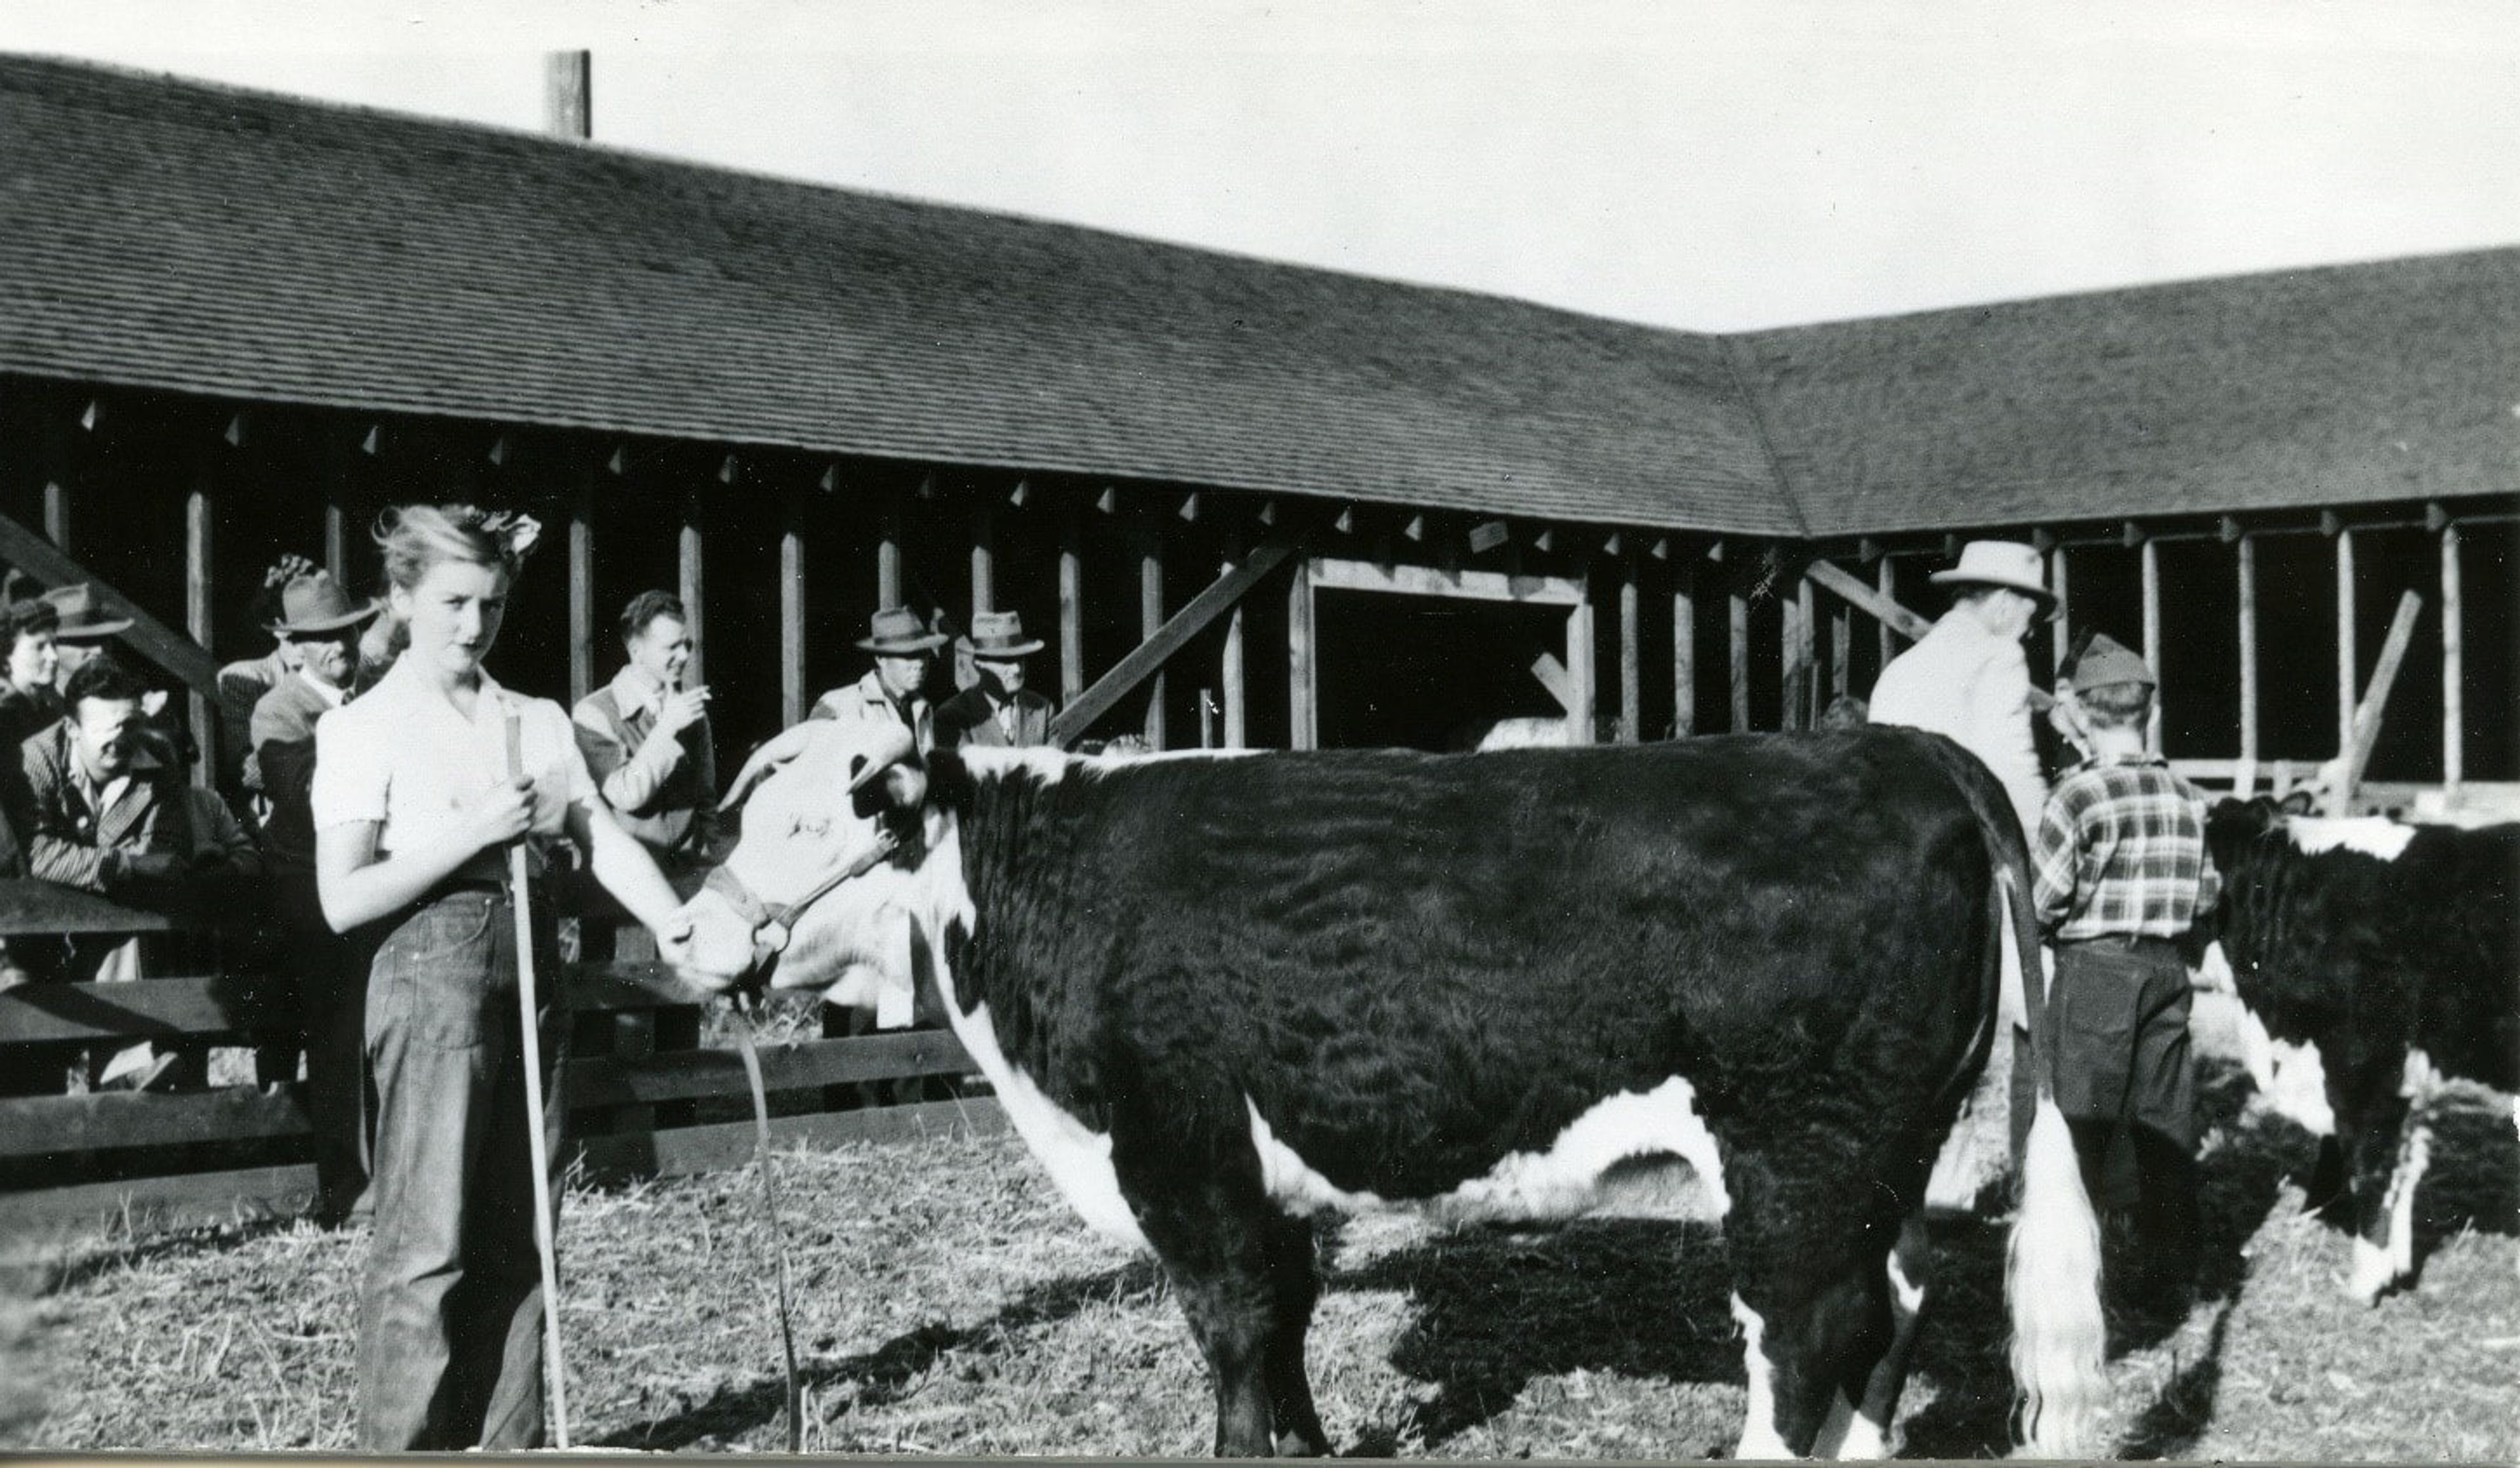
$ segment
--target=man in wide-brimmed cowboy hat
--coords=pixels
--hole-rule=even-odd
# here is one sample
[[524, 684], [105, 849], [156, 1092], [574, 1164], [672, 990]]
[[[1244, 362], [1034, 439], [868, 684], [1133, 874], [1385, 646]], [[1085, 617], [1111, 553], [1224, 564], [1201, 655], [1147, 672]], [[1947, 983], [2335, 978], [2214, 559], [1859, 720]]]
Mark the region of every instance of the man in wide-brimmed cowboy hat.
[[1966, 544], [1956, 566], [1933, 573], [1929, 580], [1955, 589], [1954, 604], [1918, 643], [1886, 665], [1870, 696], [1869, 718], [1872, 723], [1906, 725], [1945, 734], [1983, 760], [2002, 783], [2025, 835], [2036, 828], [2047, 795], [2032, 728], [2032, 685], [2022, 640], [2036, 620], [2054, 606], [2054, 597], [2045, 586], [2043, 556], [2027, 543], [1977, 541]]
[[[1996, 775], [2025, 834], [2036, 830], [2048, 795], [2032, 726], [2032, 684], [2021, 639], [2055, 601], [2045, 585], [2043, 558], [2034, 547], [2017, 542], [1978, 541], [1966, 544], [1957, 564], [1929, 578], [1955, 590], [1954, 603], [1918, 643], [1885, 666], [1869, 699], [1869, 722], [1916, 727], [1945, 734], [1977, 756]], [[1993, 1144], [1976, 1142], [1979, 1127], [1991, 1128], [1997, 1096], [2009, 1096], [2012, 1154], [2019, 1158], [2030, 1108], [2024, 974], [2038, 971], [2038, 955], [2013, 955], [2007, 947], [1999, 1009], [2013, 1042], [2005, 1060], [1990, 1066], [1959, 1127], [1962, 1141], [1950, 1148], [1927, 1187], [1930, 1202], [1965, 1207], [1980, 1190], [1976, 1163]]]
[[1018, 612], [1009, 611], [976, 614], [968, 639], [977, 682], [940, 706], [934, 716], [935, 739], [938, 748], [952, 748], [967, 744], [989, 746], [1038, 746], [1050, 744], [1050, 725], [1058, 706], [1049, 697], [1027, 687], [1025, 657], [1043, 650], [1045, 643], [1025, 636]]
[[[310, 795], [315, 767], [315, 725], [347, 698], [362, 629], [381, 609], [377, 601], [355, 601], [328, 572], [300, 562], [280, 585], [275, 618], [267, 624], [292, 669], [255, 702], [248, 723], [251, 764], [257, 769], [267, 809], [263, 826], [287, 970], [296, 977], [304, 1031], [309, 1110], [315, 1135], [318, 1178], [317, 1218], [328, 1223], [345, 1217], [367, 1180], [361, 1155], [366, 959], [353, 941], [330, 930], [317, 898]], [[270, 1045], [257, 1052], [258, 1077], [266, 1082], [295, 1079], [296, 1047]]]
[[933, 748], [933, 711], [922, 691], [934, 663], [935, 650], [948, 642], [946, 635], [929, 629], [916, 612], [904, 606], [878, 609], [871, 618], [870, 633], [854, 645], [874, 655], [874, 668], [854, 685], [825, 692], [813, 705], [811, 718], [869, 721], [909, 728], [922, 754]]

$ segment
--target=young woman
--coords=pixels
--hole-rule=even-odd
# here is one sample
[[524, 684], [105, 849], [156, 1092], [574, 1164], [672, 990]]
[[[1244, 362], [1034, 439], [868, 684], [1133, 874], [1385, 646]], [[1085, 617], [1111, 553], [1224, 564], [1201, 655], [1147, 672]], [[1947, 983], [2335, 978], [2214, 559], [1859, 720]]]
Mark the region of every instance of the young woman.
[[6, 685], [0, 687], [0, 746], [14, 763], [18, 748], [28, 735], [50, 728], [65, 716], [68, 709], [55, 687], [60, 661], [57, 639], [60, 627], [60, 614], [51, 602], [36, 599], [17, 601], [0, 614], [0, 636], [7, 640]]
[[[533, 522], [460, 506], [390, 511], [378, 525], [396, 656], [373, 689], [318, 722], [312, 806], [319, 903], [337, 932], [376, 923], [382, 942], [369, 968], [366, 1047], [378, 1098], [373, 1158], [374, 1241], [362, 1293], [357, 1356], [361, 1450], [528, 1448], [543, 1444], [542, 1300], [534, 1235], [514, 916], [505, 883], [507, 846], [522, 838], [538, 866], [544, 845], [565, 834], [590, 855], [593, 873], [678, 958], [688, 936], [675, 917], [677, 898], [641, 847], [606, 812], [560, 705], [505, 690], [484, 670]], [[523, 775], [507, 778], [507, 722], [519, 721]], [[552, 974], [549, 914], [536, 912], [537, 972]], [[543, 1024], [547, 1062], [563, 1027]], [[547, 1107], [556, 1159], [561, 1102]]]

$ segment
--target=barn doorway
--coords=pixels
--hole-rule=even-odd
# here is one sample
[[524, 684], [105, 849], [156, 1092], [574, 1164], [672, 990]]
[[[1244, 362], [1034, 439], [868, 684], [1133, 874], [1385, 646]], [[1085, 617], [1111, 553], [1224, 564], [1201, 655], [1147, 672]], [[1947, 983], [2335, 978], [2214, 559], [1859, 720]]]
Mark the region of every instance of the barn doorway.
[[1471, 748], [1502, 720], [1544, 726], [1544, 737], [1562, 737], [1554, 726], [1590, 731], [1592, 699], [1590, 609], [1580, 584], [1570, 580], [1315, 559], [1300, 572], [1299, 614], [1307, 626], [1297, 689], [1311, 690], [1297, 718], [1299, 747], [1401, 747], [1442, 752]]

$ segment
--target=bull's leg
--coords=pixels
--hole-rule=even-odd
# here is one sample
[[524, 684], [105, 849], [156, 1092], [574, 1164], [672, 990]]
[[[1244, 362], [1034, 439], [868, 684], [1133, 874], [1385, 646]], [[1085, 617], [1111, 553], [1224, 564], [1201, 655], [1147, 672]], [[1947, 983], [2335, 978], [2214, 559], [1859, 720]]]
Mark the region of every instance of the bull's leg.
[[[2368, 1305], [2388, 1288], [2411, 1276], [2414, 1266], [2414, 1206], [2416, 1192], [2429, 1166], [2432, 1139], [2430, 1123], [2424, 1109], [2440, 1080], [2424, 1051], [2408, 1050], [2398, 1089], [2384, 1102], [2395, 1134], [2387, 1151], [2389, 1166], [2384, 1182], [2373, 1189], [2359, 1168], [2356, 1179], [2357, 1223], [2354, 1271], [2349, 1284], [2356, 1298]], [[2375, 1154], [2380, 1150], [2376, 1137], [2369, 1145]]]
[[1281, 1219], [1272, 1229], [1270, 1270], [1274, 1289], [1272, 1324], [1266, 1347], [1266, 1378], [1273, 1410], [1277, 1450], [1281, 1456], [1327, 1456], [1330, 1449], [1311, 1393], [1305, 1359], [1307, 1330], [1320, 1293], [1320, 1281], [1311, 1227], [1304, 1220]]
[[1889, 1457], [1897, 1448], [1896, 1410], [1912, 1356], [1918, 1323], [1926, 1294], [1929, 1245], [1922, 1216], [1912, 1216], [1903, 1226], [1884, 1269], [1892, 1319], [1891, 1343], [1868, 1378], [1860, 1405], [1836, 1453], [1841, 1459]]
[[2373, 1304], [2397, 1277], [2387, 1246], [2393, 1183], [2400, 1165], [2399, 1147], [2408, 1113], [2407, 1100], [2396, 1092], [2396, 1076], [2365, 1065], [2339, 1079], [2331, 1072], [2331, 1102], [2336, 1114], [2339, 1140], [2346, 1160], [2354, 1234], [2353, 1261], [2347, 1284], [2348, 1294], [2364, 1305]]
[[1749, 1405], [1735, 1456], [1750, 1458], [1833, 1455], [1849, 1447], [1877, 1453], [1872, 1442], [1886, 1435], [1887, 1421], [1857, 1430], [1858, 1408], [1879, 1388], [1895, 1401], [1897, 1372], [1875, 1381], [1897, 1336], [1888, 1263], [1890, 1230], [1869, 1228], [1849, 1203], [1868, 1203], [1872, 1189], [1847, 1186], [1843, 1178], [1799, 1167], [1804, 1181], [1786, 1185], [1764, 1160], [1736, 1152], [1727, 1174], [1734, 1204], [1726, 1222], [1735, 1279], [1733, 1312], [1744, 1331]]
[[[1209, 1368], [1218, 1408], [1213, 1449], [1218, 1456], [1266, 1457], [1275, 1450], [1273, 1346], [1285, 1337], [1281, 1322], [1286, 1293], [1273, 1268], [1287, 1222], [1262, 1192], [1257, 1157], [1246, 1138], [1228, 1135], [1203, 1144], [1127, 1134], [1115, 1127], [1114, 1164], [1119, 1182], [1148, 1242], [1163, 1265]], [[1294, 1370], [1300, 1375], [1301, 1332], [1296, 1332]]]

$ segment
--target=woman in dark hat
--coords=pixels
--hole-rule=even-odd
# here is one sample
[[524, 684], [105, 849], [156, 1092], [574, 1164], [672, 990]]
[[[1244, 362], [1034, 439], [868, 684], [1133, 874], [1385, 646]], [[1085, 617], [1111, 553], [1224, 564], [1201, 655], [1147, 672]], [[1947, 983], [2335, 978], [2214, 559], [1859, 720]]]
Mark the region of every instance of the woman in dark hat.
[[55, 687], [60, 661], [57, 641], [61, 618], [53, 604], [38, 598], [12, 602], [0, 616], [0, 637], [7, 639], [7, 682], [0, 690], [0, 749], [7, 750], [14, 765], [16, 748], [28, 736], [57, 725], [68, 710]]

